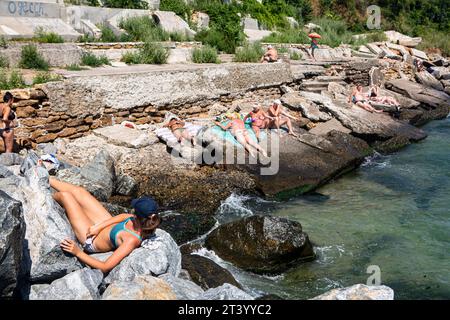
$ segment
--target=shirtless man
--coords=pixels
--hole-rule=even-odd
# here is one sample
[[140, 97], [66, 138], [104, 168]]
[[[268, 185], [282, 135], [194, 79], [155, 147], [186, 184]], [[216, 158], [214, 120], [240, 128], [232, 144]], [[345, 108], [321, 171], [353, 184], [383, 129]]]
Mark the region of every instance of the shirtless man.
[[248, 151], [251, 156], [256, 157], [254, 150], [260, 151], [262, 155], [267, 156], [266, 151], [257, 143], [253, 141], [250, 137], [245, 125], [244, 121], [235, 113], [228, 113], [227, 118], [231, 121], [227, 125], [223, 125], [219, 122], [215, 121], [214, 123], [218, 126], [224, 130], [230, 129], [231, 132], [237, 141]]
[[263, 55], [260, 61], [262, 63], [266, 63], [266, 62], [270, 63], [278, 61], [278, 55], [277, 50], [271, 45], [269, 45], [268, 44], [266, 53]]
[[173, 118], [165, 125], [164, 126], [169, 128], [180, 143], [185, 139], [191, 141], [192, 145], [196, 146], [196, 142], [194, 137], [190, 134], [186, 128], [184, 128], [185, 122], [176, 118]]
[[249, 117], [251, 120], [251, 125], [256, 137], [257, 137], [258, 141], [260, 140], [260, 130], [262, 129], [266, 129], [268, 128], [271, 121], [275, 120], [276, 119], [270, 116], [267, 113], [261, 109], [260, 105], [256, 104], [255, 104], [252, 111], [244, 117], [244, 123]]
[[381, 113], [384, 111], [382, 110], [378, 110], [374, 108], [371, 106], [367, 97], [368, 96], [363, 93], [362, 85], [357, 85], [352, 91], [349, 97], [348, 98], [348, 103], [353, 103], [367, 111], [373, 113], [373, 112], [377, 113]]
[[292, 125], [291, 119], [295, 120], [299, 120], [298, 119], [290, 115], [285, 111], [283, 109], [281, 105], [281, 101], [277, 98], [269, 108], [268, 112], [269, 116], [274, 118], [274, 120], [270, 122], [269, 128], [276, 128], [278, 131], [279, 135], [281, 135], [280, 131], [280, 127], [283, 125], [287, 125], [288, 129], [288, 133], [293, 136], [297, 137], [298, 135], [294, 133]]
[[13, 152], [14, 136], [14, 131], [11, 127], [11, 123], [14, 118], [11, 108], [14, 101], [14, 97], [10, 92], [6, 92], [3, 98], [4, 103], [0, 104], [0, 137], [2, 138], [5, 145], [5, 153], [9, 153]]

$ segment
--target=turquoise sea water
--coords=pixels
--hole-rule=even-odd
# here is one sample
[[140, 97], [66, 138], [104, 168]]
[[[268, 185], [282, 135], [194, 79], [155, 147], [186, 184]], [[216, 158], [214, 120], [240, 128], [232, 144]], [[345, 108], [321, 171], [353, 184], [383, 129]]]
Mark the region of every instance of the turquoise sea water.
[[450, 119], [435, 121], [422, 128], [429, 133], [429, 137], [421, 142], [407, 147], [394, 154], [386, 156], [377, 155], [369, 159], [357, 170], [321, 188], [314, 194], [299, 197], [283, 203], [266, 202], [259, 199], [239, 198], [231, 199], [241, 209], [223, 208], [222, 223], [230, 219], [230, 210], [235, 217], [261, 212], [299, 221], [316, 247], [317, 260], [302, 265], [278, 277], [264, 277], [240, 271], [220, 260], [245, 286], [257, 293], [272, 293], [288, 299], [303, 299], [310, 298], [336, 287], [365, 283], [370, 275], [365, 272], [370, 265], [378, 265], [381, 271], [381, 282], [395, 290], [395, 299], [437, 299], [450, 298]]

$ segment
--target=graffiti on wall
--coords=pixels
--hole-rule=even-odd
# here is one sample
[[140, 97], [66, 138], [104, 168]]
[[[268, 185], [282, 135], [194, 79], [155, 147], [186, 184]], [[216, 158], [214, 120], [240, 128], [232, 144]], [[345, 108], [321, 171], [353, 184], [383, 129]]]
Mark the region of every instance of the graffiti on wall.
[[13, 15], [26, 16], [30, 16], [39, 17], [44, 16], [44, 5], [45, 4], [36, 2], [14, 1], [9, 1], [8, 6], [8, 12]]

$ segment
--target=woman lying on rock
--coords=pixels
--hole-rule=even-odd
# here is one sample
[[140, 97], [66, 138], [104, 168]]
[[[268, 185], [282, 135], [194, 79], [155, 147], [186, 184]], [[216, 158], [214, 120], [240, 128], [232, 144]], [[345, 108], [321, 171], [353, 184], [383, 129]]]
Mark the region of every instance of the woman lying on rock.
[[191, 141], [192, 145], [196, 145], [195, 138], [188, 131], [185, 127], [184, 129], [185, 122], [176, 118], [171, 118], [168, 123], [164, 125], [164, 126], [169, 128], [180, 143], [185, 139]]
[[[99, 269], [105, 273], [110, 271], [135, 249], [141, 245], [142, 240], [154, 233], [155, 229], [159, 226], [161, 219], [157, 212], [157, 203], [149, 197], [142, 197], [131, 202], [136, 214], [121, 214], [114, 217], [85, 189], [50, 177], [50, 185], [57, 191], [53, 196], [58, 203], [65, 208], [67, 216], [78, 240], [83, 245], [83, 249], [79, 248], [75, 241], [66, 239], [61, 242], [61, 248], [77, 257], [80, 261], [92, 268]], [[115, 251], [106, 261], [102, 262], [88, 255], [94, 253], [108, 252]]]
[[235, 138], [249, 153], [253, 157], [255, 157], [254, 149], [261, 152], [264, 156], [268, 156], [267, 155], [266, 151], [257, 143], [253, 141], [245, 127], [244, 121], [235, 113], [230, 113], [226, 115], [230, 121], [227, 125], [223, 125], [219, 122], [215, 120], [215, 124], [224, 130], [231, 129], [231, 132]]
[[380, 113], [384, 112], [382, 110], [378, 110], [374, 108], [371, 106], [367, 97], [363, 92], [362, 85], [358, 85], [352, 90], [351, 94], [348, 99], [348, 103], [353, 103], [367, 111], [373, 113], [373, 112], [378, 113]]

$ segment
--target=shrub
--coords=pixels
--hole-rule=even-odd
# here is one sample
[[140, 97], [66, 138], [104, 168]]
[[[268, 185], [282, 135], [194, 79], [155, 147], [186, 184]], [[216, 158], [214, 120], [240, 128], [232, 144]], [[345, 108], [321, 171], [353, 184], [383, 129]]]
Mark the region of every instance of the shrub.
[[32, 44], [30, 44], [22, 47], [21, 54], [21, 58], [19, 64], [20, 67], [25, 69], [29, 69], [48, 70], [49, 66], [48, 62], [46, 61], [38, 51], [36, 46]]
[[104, 7], [114, 8], [135, 9], [148, 9], [148, 4], [146, 1], [142, 0], [103, 0], [102, 2]]
[[279, 47], [278, 49], [277, 47], [277, 52], [280, 53], [287, 53], [289, 52], [288, 48], [284, 47]]
[[49, 82], [53, 81], [57, 81], [61, 80], [61, 76], [56, 74], [52, 74], [48, 72], [39, 72], [33, 79], [33, 85], [36, 84], [40, 84]]
[[59, 35], [53, 32], [46, 32], [43, 28], [39, 28], [37, 29], [36, 29], [34, 38], [37, 42], [44, 43], [64, 43], [64, 39]]
[[162, 64], [166, 63], [169, 56], [169, 50], [160, 44], [151, 42], [145, 42], [142, 48], [140, 48], [138, 52], [127, 52], [122, 56], [121, 61], [130, 64]]
[[101, 31], [101, 36], [99, 40], [102, 42], [116, 42], [118, 41], [118, 37], [114, 34], [113, 30], [104, 24], [99, 25], [99, 27]]
[[1, 36], [0, 37], [0, 47], [5, 48], [7, 48], [7, 41], [5, 37]]
[[303, 31], [299, 29], [287, 29], [276, 32], [274, 32], [268, 36], [264, 37], [261, 42], [274, 43], [298, 43], [300, 44], [309, 42], [309, 38], [308, 38], [306, 33]]
[[437, 48], [441, 50], [442, 54], [447, 57], [450, 56], [450, 42], [448, 38], [448, 33], [444, 31], [440, 31], [435, 29], [421, 28], [418, 33], [422, 38], [422, 42], [419, 44], [418, 49], [425, 50], [433, 49]]
[[170, 34], [162, 29], [161, 27], [157, 26], [151, 17], [147, 16], [137, 16], [135, 17], [131, 17], [121, 20], [119, 24], [119, 27], [125, 30], [129, 34], [130, 40], [137, 41], [166, 41], [170, 39]]
[[0, 90], [8, 90], [16, 88], [22, 88], [26, 86], [21, 73], [15, 70], [12, 71], [9, 77], [9, 79], [5, 69], [0, 69]]
[[84, 34], [78, 38], [77, 41], [78, 42], [84, 43], [89, 42], [97, 42], [98, 40], [96, 38], [89, 34]]
[[216, 49], [207, 45], [200, 48], [195, 48], [192, 53], [192, 59], [194, 63], [220, 63]]
[[140, 63], [145, 64], [162, 64], [166, 63], [169, 56], [169, 50], [160, 44], [149, 42], [145, 42], [143, 46], [139, 51], [140, 61]]
[[80, 66], [77, 64], [72, 64], [67, 66], [66, 65], [65, 69], [71, 71], [79, 71], [87, 69]]
[[159, 10], [164, 11], [171, 11], [183, 18], [185, 19], [190, 17], [190, 14], [191, 10], [184, 0], [161, 0], [160, 2], [160, 6]]
[[92, 53], [90, 52], [87, 52], [83, 53], [81, 61], [82, 65], [86, 65], [92, 67], [99, 67], [103, 65], [109, 65], [110, 63], [107, 57], [106, 56], [102, 56], [98, 57]]
[[233, 60], [236, 62], [259, 62], [264, 52], [259, 43], [255, 42], [255, 43], [251, 45], [247, 44], [243, 47], [236, 50], [236, 52], [235, 56]]
[[140, 62], [140, 57], [138, 52], [125, 52], [127, 53], [123, 54], [120, 61], [121, 61], [127, 64], [139, 64]]
[[170, 40], [173, 41], [178, 42], [189, 41], [191, 40], [189, 36], [185, 33], [177, 32], [174, 32], [170, 33]]
[[290, 53], [290, 59], [293, 60], [300, 60], [302, 57], [303, 56], [296, 51], [292, 51], [294, 52]]
[[9, 62], [8, 58], [1, 54], [0, 55], [0, 68], [7, 68], [9, 66]]

